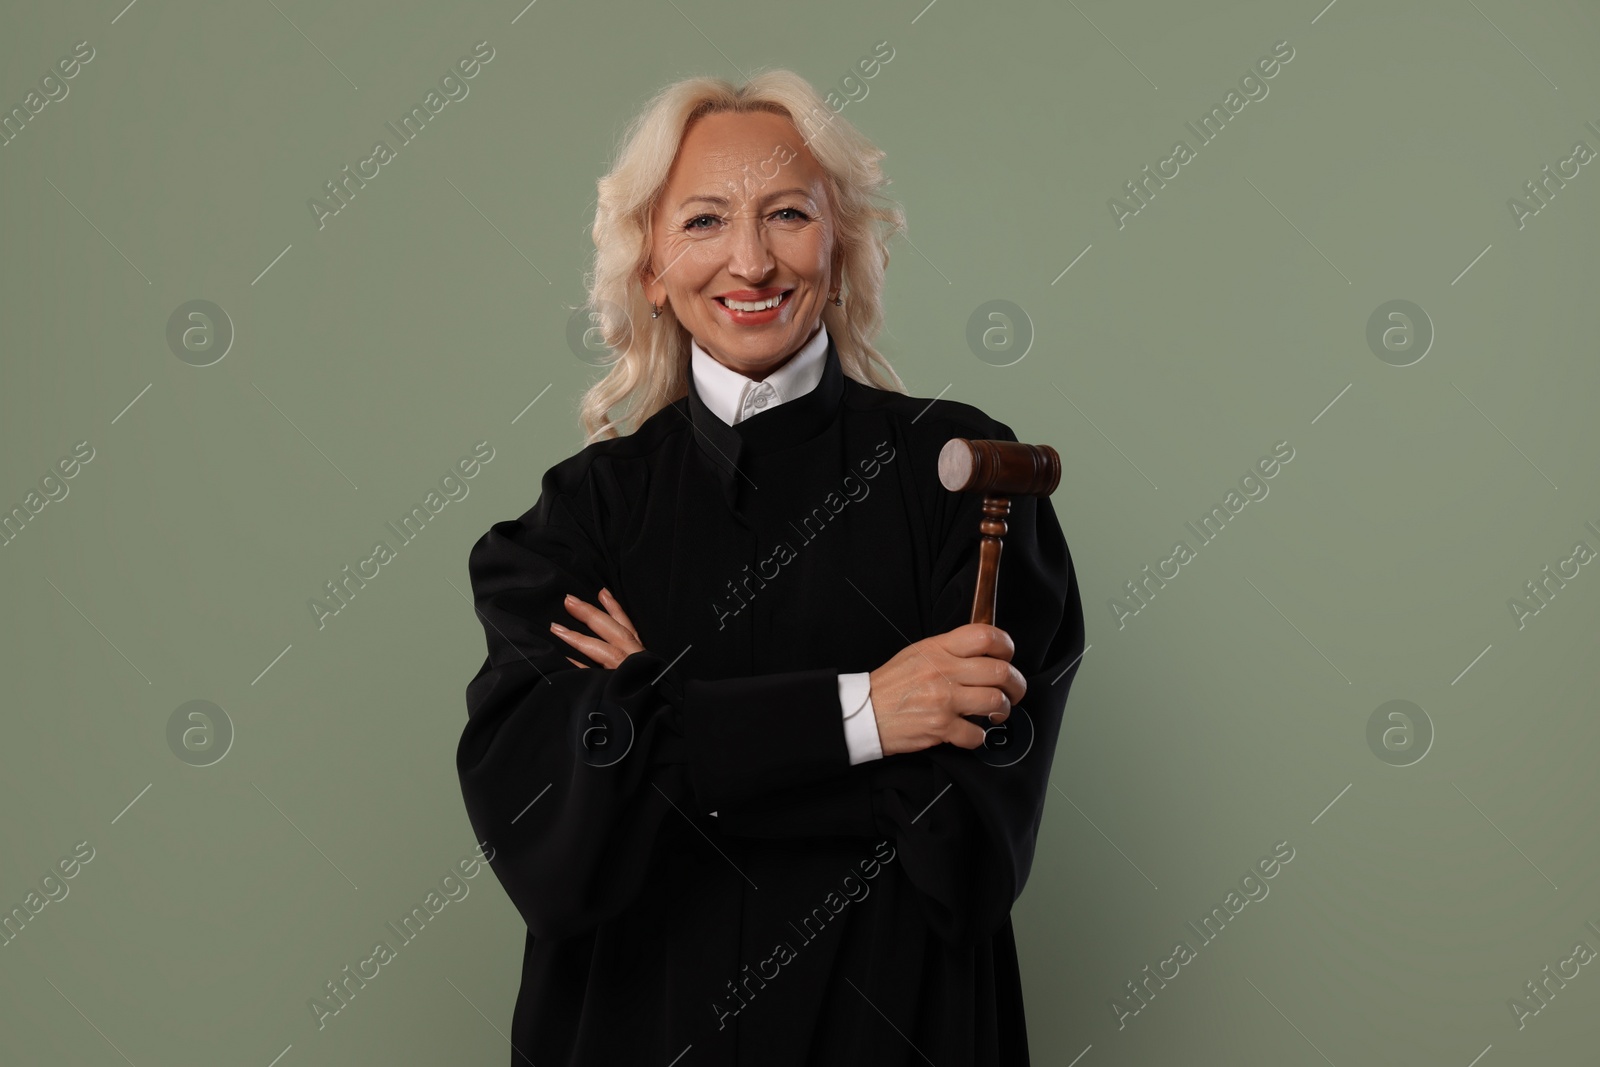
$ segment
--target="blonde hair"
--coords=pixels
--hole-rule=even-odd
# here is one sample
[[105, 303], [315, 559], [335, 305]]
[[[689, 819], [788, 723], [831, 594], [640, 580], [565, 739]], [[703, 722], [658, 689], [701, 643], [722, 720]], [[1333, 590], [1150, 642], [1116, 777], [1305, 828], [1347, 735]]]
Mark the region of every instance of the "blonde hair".
[[[654, 319], [639, 275], [650, 259], [653, 214], [686, 131], [702, 115], [769, 111], [788, 118], [797, 131], [825, 173], [833, 212], [834, 260], [841, 264], [841, 307], [826, 302], [822, 316], [846, 376], [879, 389], [906, 392], [902, 379], [871, 343], [882, 325], [882, 292], [890, 239], [907, 228], [900, 207], [873, 199], [888, 182], [878, 163], [886, 154], [830, 108], [805, 79], [789, 70], [762, 71], [739, 87], [721, 78], [693, 77], [662, 88], [628, 125], [612, 169], [598, 181], [598, 199], [592, 236], [596, 248], [585, 305], [606, 346], [619, 354], [605, 376], [584, 392], [578, 412], [589, 442], [628, 433], [665, 406], [688, 394], [690, 335], [667, 307]], [[620, 405], [623, 410], [614, 422], [610, 412]]]

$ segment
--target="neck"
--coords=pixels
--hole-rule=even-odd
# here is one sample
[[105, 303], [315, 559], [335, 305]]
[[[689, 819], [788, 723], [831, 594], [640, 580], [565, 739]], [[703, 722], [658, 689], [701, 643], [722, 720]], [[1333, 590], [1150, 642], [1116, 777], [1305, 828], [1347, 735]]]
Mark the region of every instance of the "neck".
[[800, 344], [793, 350], [773, 365], [754, 372], [746, 372], [730, 365], [717, 357], [706, 348], [706, 352], [724, 366], [737, 372], [753, 381], [760, 382], [783, 367], [797, 355], [805, 346], [813, 341], [822, 327], [821, 318]]

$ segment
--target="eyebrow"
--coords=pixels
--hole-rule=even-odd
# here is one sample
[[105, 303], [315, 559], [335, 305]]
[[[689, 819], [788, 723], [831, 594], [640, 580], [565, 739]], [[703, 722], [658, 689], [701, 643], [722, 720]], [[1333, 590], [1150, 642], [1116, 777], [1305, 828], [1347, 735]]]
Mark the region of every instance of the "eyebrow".
[[[692, 203], [701, 201], [725, 206], [730, 202], [723, 197], [701, 194], [697, 194], [684, 199], [680, 204], [680, 209]], [[792, 187], [765, 194], [758, 199], [764, 201], [791, 194], [797, 194], [810, 198], [810, 191], [799, 187]]]

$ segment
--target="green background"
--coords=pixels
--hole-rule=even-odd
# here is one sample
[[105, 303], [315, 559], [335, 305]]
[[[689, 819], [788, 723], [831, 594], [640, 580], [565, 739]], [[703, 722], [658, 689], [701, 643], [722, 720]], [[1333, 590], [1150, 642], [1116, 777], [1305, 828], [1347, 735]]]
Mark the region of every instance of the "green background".
[[[1590, 964], [1521, 1029], [1507, 1002], [1581, 940], [1600, 951], [1595, 698], [1600, 576], [1590, 563], [1521, 628], [1507, 602], [1581, 540], [1600, 550], [1594, 321], [1600, 164], [1590, 163], [1520, 229], [1506, 202], [1581, 141], [1600, 150], [1600, 14], [1590, 2], [1267, 3], [656, 3], [186, 2], [109, 0], [0, 10], [0, 105], [10, 110], [83, 39], [96, 55], [1, 153], [0, 505], [16, 506], [79, 440], [96, 455], [0, 554], [6, 686], [0, 762], [0, 905], [17, 905], [79, 840], [96, 854], [0, 955], [0, 1062], [94, 1064], [504, 1063], [523, 946], [521, 918], [486, 871], [320, 1032], [306, 1003], [474, 847], [453, 764], [468, 682], [485, 648], [467, 596], [466, 552], [487, 526], [532, 506], [543, 470], [582, 446], [573, 405], [597, 373], [566, 342], [589, 254], [594, 192], [626, 119], [666, 81], [781, 65], [835, 92], [880, 40], [895, 53], [842, 113], [880, 145], [911, 230], [894, 244], [882, 347], [916, 395], [972, 402], [1064, 457], [1056, 504], [1081, 580], [1090, 645], [1071, 696], [1032, 877], [1015, 911], [1034, 1061], [1062, 1065], [1592, 1063], [1600, 1037], [1600, 966]], [[321, 230], [306, 205], [481, 40], [496, 51], [469, 87]], [[495, 458], [322, 630], [306, 604], [485, 439]], [[1121, 229], [1107, 205], [1282, 40], [1295, 57]], [[1281, 441], [1295, 458], [1125, 626], [1109, 605]], [[167, 345], [168, 318], [197, 298], [224, 308], [237, 335], [219, 363], [194, 367]], [[168, 747], [168, 720], [191, 699], [219, 704], [236, 733], [224, 759], [196, 768]], [[1368, 317], [1392, 299], [1418, 304], [1437, 333], [1422, 360], [1396, 367], [1367, 344]], [[1368, 721], [1391, 699], [1420, 706], [1434, 735], [1422, 760], [1396, 767], [1367, 743]], [[1188, 931], [1280, 840], [1296, 854], [1209, 946]], [[1140, 1013], [1119, 1022], [1110, 1002], [1185, 938], [1197, 955]], [[969, 319], [990, 299], [1016, 304], [1020, 362], [968, 346]]]

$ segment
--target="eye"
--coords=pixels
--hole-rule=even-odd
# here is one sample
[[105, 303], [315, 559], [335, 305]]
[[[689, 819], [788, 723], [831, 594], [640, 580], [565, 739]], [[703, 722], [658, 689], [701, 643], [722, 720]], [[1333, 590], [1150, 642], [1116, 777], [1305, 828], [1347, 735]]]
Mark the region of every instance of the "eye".
[[793, 218], [783, 219], [780, 221], [809, 221], [810, 217], [800, 209], [792, 207], [786, 207], [774, 212], [774, 217], [789, 214]]
[[719, 221], [715, 215], [703, 214], [689, 220], [684, 225], [684, 230], [691, 231], [699, 230], [705, 228], [695, 225], [702, 220], [710, 220]]

